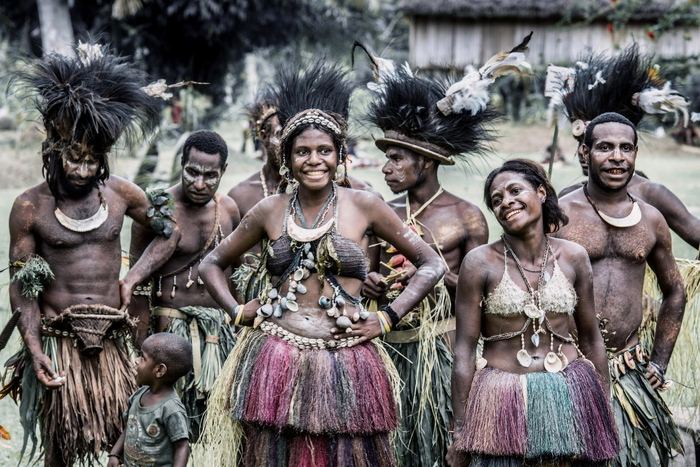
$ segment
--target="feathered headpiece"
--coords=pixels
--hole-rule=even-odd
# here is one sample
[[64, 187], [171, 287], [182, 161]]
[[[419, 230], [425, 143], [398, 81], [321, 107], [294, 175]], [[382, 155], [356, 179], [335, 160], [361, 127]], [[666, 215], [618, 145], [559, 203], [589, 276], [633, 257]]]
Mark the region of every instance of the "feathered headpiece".
[[61, 164], [61, 156], [65, 151], [86, 152], [96, 157], [102, 164], [97, 178], [101, 182], [109, 176], [107, 155], [115, 142], [122, 137], [128, 146], [133, 145], [142, 137], [156, 129], [161, 118], [158, 103], [141, 89], [147, 84], [146, 75], [101, 45], [80, 43], [76, 48], [76, 57], [69, 57], [54, 53], [45, 56], [30, 63], [28, 69], [14, 76], [14, 82], [34, 100], [37, 108], [42, 116], [47, 138], [42, 145], [43, 171], [54, 197], [59, 198], [56, 167]]
[[349, 100], [355, 86], [345, 77], [346, 73], [336, 64], [331, 64], [322, 59], [310, 65], [294, 64], [280, 68], [274, 77], [273, 95], [277, 105], [278, 116], [283, 127], [282, 146], [288, 137], [300, 128], [315, 124], [332, 133], [345, 137], [347, 130], [347, 121], [349, 113]]
[[670, 88], [670, 83], [666, 83], [663, 88], [659, 88], [653, 77], [651, 63], [652, 57], [641, 55], [637, 44], [633, 44], [614, 57], [609, 58], [602, 54], [590, 55], [577, 63], [575, 68], [565, 69], [550, 66], [548, 73], [549, 88], [546, 94], [552, 97], [551, 108], [562, 112], [572, 123], [572, 132], [575, 138], [582, 139], [588, 122], [605, 112], [614, 112], [624, 116], [637, 126], [647, 113], [663, 114], [668, 113], [682, 114], [687, 125], [688, 116], [688, 103], [685, 98]]
[[391, 61], [375, 57], [365, 47], [358, 43], [352, 48], [361, 47], [368, 55], [372, 63], [376, 83], [369, 83], [368, 87], [378, 95], [370, 105], [368, 119], [384, 131], [384, 137], [376, 140], [375, 145], [384, 152], [389, 145], [403, 147], [447, 165], [454, 165], [454, 157], [471, 153], [484, 153], [487, 149], [486, 143], [494, 139], [487, 125], [498, 119], [498, 114], [488, 106], [490, 99], [489, 87], [497, 77], [507, 74], [530, 75], [531, 67], [524, 59], [531, 33], [522, 43], [510, 52], [499, 54], [491, 59], [478, 71], [470, 67], [462, 80], [453, 84], [432, 76], [418, 77], [413, 74], [407, 63], [397, 69]]
[[263, 87], [256, 94], [254, 102], [247, 106], [246, 111], [249, 117], [255, 123], [255, 133], [258, 137], [267, 120], [278, 114], [277, 113], [277, 107], [273, 99], [272, 93], [270, 89]]

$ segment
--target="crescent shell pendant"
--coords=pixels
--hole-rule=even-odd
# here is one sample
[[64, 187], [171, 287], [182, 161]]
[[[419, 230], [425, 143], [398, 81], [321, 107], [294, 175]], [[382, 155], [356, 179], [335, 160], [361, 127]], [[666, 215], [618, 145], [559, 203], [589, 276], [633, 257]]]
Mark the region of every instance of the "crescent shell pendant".
[[296, 224], [290, 215], [287, 222], [287, 231], [290, 237], [296, 241], [304, 243], [314, 241], [321, 237], [329, 231], [333, 225], [334, 219], [330, 219], [326, 224], [314, 229], [306, 229]]
[[74, 219], [67, 216], [57, 207], [54, 212], [56, 218], [59, 223], [66, 228], [72, 231], [80, 233], [88, 232], [99, 228], [107, 219], [109, 215], [108, 207], [106, 203], [101, 203], [96, 213], [92, 216], [86, 219]]
[[611, 217], [605, 214], [599, 210], [597, 211], [602, 220], [608, 224], [620, 228], [630, 227], [639, 223], [642, 217], [641, 209], [639, 207], [638, 203], [634, 200], [633, 207], [631, 213], [627, 216], [623, 218], [619, 218]]

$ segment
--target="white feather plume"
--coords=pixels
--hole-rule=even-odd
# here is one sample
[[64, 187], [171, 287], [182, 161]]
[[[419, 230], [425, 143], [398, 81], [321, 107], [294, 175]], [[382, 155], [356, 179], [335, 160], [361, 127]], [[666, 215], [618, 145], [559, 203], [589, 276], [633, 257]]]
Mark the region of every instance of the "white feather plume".
[[643, 90], [638, 97], [638, 106], [642, 108], [646, 113], [653, 114], [659, 114], [674, 113], [677, 122], [681, 114], [683, 118], [684, 126], [687, 126], [690, 116], [688, 108], [690, 103], [689, 100], [676, 91], [671, 88], [671, 83], [667, 81], [661, 89], [653, 87]]
[[700, 122], [700, 113], [693, 112], [691, 115], [691, 121], [694, 122]]
[[437, 105], [441, 113], [446, 116], [454, 112], [458, 113], [468, 110], [474, 115], [485, 109], [490, 99], [489, 87], [497, 77], [511, 74], [523, 76], [533, 76], [532, 67], [526, 60], [527, 45], [533, 33], [531, 33], [523, 41], [509, 52], [502, 52], [489, 59], [478, 71], [470, 66], [466, 68], [464, 78], [451, 86], [447, 91], [444, 98], [439, 101]]

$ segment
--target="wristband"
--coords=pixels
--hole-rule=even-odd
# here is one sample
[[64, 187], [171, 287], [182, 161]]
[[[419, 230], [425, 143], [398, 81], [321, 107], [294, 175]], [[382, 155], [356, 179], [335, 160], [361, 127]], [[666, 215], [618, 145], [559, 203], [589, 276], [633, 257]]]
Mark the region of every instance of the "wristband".
[[380, 323], [382, 330], [382, 334], [383, 336], [392, 330], [391, 329], [388, 319], [384, 313], [384, 312], [380, 310], [378, 311], [377, 312], [377, 316], [380, 322]]
[[393, 328], [397, 326], [401, 319], [397, 314], [391, 307], [392, 306], [388, 305], [381, 309], [386, 314], [390, 321], [392, 329]]
[[121, 455], [119, 454], [114, 453], [110, 453], [109, 452], [108, 457], [114, 457], [118, 459], [119, 460], [121, 460]]
[[243, 313], [245, 306], [246, 305], [238, 304], [232, 307], [232, 315], [234, 322], [234, 326], [240, 326], [244, 313]]

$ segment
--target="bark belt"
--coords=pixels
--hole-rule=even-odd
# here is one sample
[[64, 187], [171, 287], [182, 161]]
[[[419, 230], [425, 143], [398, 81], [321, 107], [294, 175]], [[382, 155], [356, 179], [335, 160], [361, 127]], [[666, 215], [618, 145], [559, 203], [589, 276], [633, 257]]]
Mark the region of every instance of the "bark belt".
[[[419, 342], [420, 338], [420, 328], [416, 328], [403, 331], [393, 331], [385, 335], [383, 341], [394, 344]], [[438, 336], [456, 330], [456, 319], [454, 316], [440, 321], [436, 324], [434, 336]]]

